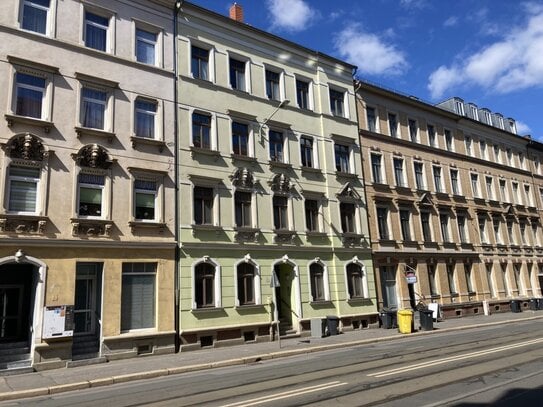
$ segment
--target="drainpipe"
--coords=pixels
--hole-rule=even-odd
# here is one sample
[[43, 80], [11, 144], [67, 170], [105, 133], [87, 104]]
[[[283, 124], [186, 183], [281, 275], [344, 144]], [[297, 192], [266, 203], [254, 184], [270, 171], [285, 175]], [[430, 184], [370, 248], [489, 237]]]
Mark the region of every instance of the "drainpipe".
[[174, 181], [175, 185], [174, 194], [174, 204], [175, 208], [174, 225], [175, 254], [174, 263], [174, 319], [175, 335], [174, 344], [176, 353], [179, 352], [180, 346], [180, 266], [179, 215], [179, 176], [178, 141], [179, 133], [178, 114], [178, 40], [178, 16], [184, 0], [176, 0], [174, 7], [173, 48], [174, 84]]

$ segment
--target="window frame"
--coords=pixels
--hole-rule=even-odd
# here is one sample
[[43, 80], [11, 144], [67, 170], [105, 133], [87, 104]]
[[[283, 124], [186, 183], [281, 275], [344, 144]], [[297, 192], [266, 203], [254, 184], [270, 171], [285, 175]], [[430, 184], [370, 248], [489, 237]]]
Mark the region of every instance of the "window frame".
[[[275, 128], [268, 128], [268, 149], [269, 159], [271, 162], [284, 163], [290, 163], [289, 157], [288, 144], [288, 137], [285, 131]], [[278, 143], [274, 142], [273, 146], [280, 146], [280, 151], [281, 155], [282, 156], [278, 157], [272, 154], [272, 133], [274, 136], [280, 136], [280, 142]], [[275, 151], [276, 154], [279, 151]]]
[[408, 187], [405, 171], [405, 161], [403, 157], [393, 157], [392, 163], [394, 176], [395, 186], [400, 188], [404, 188]]
[[440, 230], [441, 232], [442, 243], [451, 243], [450, 222], [450, 215], [444, 212], [440, 212], [439, 215]]
[[[208, 256], [204, 256], [204, 257], [194, 262], [191, 267], [192, 271], [192, 310], [193, 312], [201, 310], [222, 308], [221, 276], [221, 266], [213, 259]], [[201, 265], [210, 266], [213, 270], [213, 282], [212, 286], [213, 290], [213, 301], [208, 304], [212, 305], [202, 304], [200, 307], [197, 300], [197, 290], [199, 289], [197, 281], [198, 266]]]
[[434, 184], [435, 192], [438, 193], [445, 193], [444, 184], [443, 180], [442, 167], [438, 165], [433, 165], [432, 168], [432, 172]]
[[[190, 144], [191, 148], [212, 151], [217, 151], [217, 142], [216, 119], [216, 115], [212, 113], [196, 109], [190, 110]], [[195, 142], [195, 125], [194, 116], [196, 115], [209, 118], [209, 147], [204, 146], [202, 142], [198, 147]]]
[[470, 243], [469, 234], [467, 231], [466, 227], [466, 223], [467, 215], [463, 213], [457, 213], [456, 216], [458, 232], [459, 236], [459, 240], [461, 244], [465, 244]]
[[[301, 135], [299, 144], [300, 148], [300, 163], [303, 168], [308, 168], [319, 169], [317, 139], [314, 137], [306, 135]], [[304, 154], [305, 151], [309, 151], [311, 159], [311, 165], [307, 165], [307, 154]], [[302, 140], [310, 141], [311, 147], [310, 149], [303, 145]]]
[[[230, 135], [231, 151], [234, 156], [247, 157], [251, 158], [254, 157], [254, 135], [252, 127], [250, 123], [244, 120], [236, 118], [232, 118], [230, 121]], [[235, 133], [234, 126], [238, 126], [237, 125], [246, 127], [247, 131], [247, 136], [246, 147], [247, 151], [246, 154], [242, 154], [243, 150], [241, 137], [245, 135], [239, 133]], [[235, 137], [240, 138], [238, 143], [240, 146], [239, 153], [235, 151]]]
[[474, 198], [481, 198], [481, 195], [479, 185], [479, 177], [477, 173], [470, 173], [470, 180], [472, 193]]
[[[256, 220], [255, 195], [253, 191], [249, 191], [244, 189], [239, 189], [234, 191], [233, 195], [234, 205], [233, 211], [234, 209], [233, 223], [235, 228], [254, 228], [256, 224]], [[249, 204], [248, 209], [248, 213], [250, 217], [247, 222], [246, 216], [242, 216], [242, 222], [238, 222], [238, 218], [237, 214], [238, 210], [238, 203], [237, 199], [238, 195], [247, 194], [250, 196], [250, 200], [240, 201], [241, 206], [239, 207], [242, 209], [241, 214], [246, 214], [247, 210], [247, 205], [242, 205], [248, 202]]]
[[342, 142], [334, 141], [334, 159], [336, 172], [340, 173], [351, 174], [353, 173], [353, 168], [352, 145]]
[[[313, 98], [312, 81], [309, 79], [301, 77], [295, 77], [296, 105], [301, 109], [313, 111], [314, 110], [313, 105]], [[307, 85], [307, 89], [303, 88], [304, 94], [303, 92], [304, 97], [301, 96], [299, 84], [303, 84]]]
[[[42, 196], [43, 192], [41, 184], [42, 182], [42, 166], [31, 163], [26, 163], [21, 160], [13, 160], [6, 167], [5, 178], [6, 176], [6, 183], [5, 204], [6, 212], [10, 214], [33, 215], [39, 215], [42, 211], [42, 203], [43, 199]], [[34, 207], [34, 211], [28, 211], [22, 210], [22, 211], [11, 209], [13, 187], [12, 182], [22, 182], [34, 185], [36, 196], [33, 202]], [[12, 168], [36, 169], [38, 173], [38, 177], [34, 177], [19, 175], [15, 175], [10, 172]]]
[[456, 295], [458, 294], [456, 281], [456, 269], [455, 264], [447, 264], [446, 266], [447, 282], [448, 280], [449, 291], [451, 295]]
[[[392, 112], [388, 112], [387, 115], [389, 134], [392, 138], [400, 138], [398, 116], [397, 114]], [[393, 117], [394, 118], [393, 122], [394, 126], [392, 126], [391, 118]]]
[[[151, 25], [147, 23], [135, 20], [134, 21], [134, 60], [140, 63], [152, 66], [160, 67], [164, 67], [163, 44], [164, 40], [164, 36], [163, 29], [159, 27]], [[154, 44], [154, 59], [153, 63], [146, 62], [138, 60], [138, 30], [145, 32], [149, 34], [154, 34], [156, 37]], [[143, 42], [150, 43], [149, 39], [143, 39]]]
[[[85, 48], [100, 52], [103, 52], [111, 54], [115, 54], [115, 26], [116, 16], [114, 12], [106, 9], [96, 7], [96, 6], [86, 3], [82, 5], [82, 22], [81, 43]], [[103, 50], [91, 46], [87, 44], [87, 27], [88, 23], [87, 18], [87, 13], [108, 20], [108, 25], [104, 27], [94, 21], [90, 26], [96, 26], [99, 28], [104, 29], [106, 42]]]
[[[54, 36], [54, 29], [56, 21], [56, 12], [57, 0], [49, 0], [49, 7], [42, 6], [33, 2], [32, 0], [24, 0], [19, 2], [19, 19], [18, 17], [19, 28], [24, 31], [33, 33], [39, 35], [50, 37]], [[37, 9], [46, 11], [45, 24], [45, 32], [42, 33], [38, 31], [32, 30], [28, 28], [24, 28], [24, 17], [25, 5]]]
[[[228, 56], [228, 82], [231, 89], [246, 93], [251, 93], [251, 62], [249, 58], [235, 54], [229, 53]], [[240, 71], [236, 69], [236, 64], [239, 64], [238, 68], [243, 66], [243, 76], [239, 77]], [[233, 83], [233, 79], [235, 76], [235, 83]]]
[[412, 217], [411, 210], [407, 208], [399, 208], [398, 213], [400, 224], [400, 229], [403, 242], [409, 242], [413, 240], [413, 235], [412, 230], [411, 219]]
[[[79, 87], [78, 120], [78, 124], [81, 128], [107, 132], [113, 132], [114, 126], [113, 118], [114, 94], [113, 89], [94, 83], [86, 81], [80, 81]], [[85, 126], [84, 92], [87, 89], [104, 93], [105, 97], [103, 117], [103, 128], [91, 127]]]
[[[316, 259], [309, 262], [307, 266], [308, 283], [309, 289], [310, 303], [314, 303], [325, 302], [330, 301], [330, 293], [329, 280], [328, 269], [325, 263]], [[322, 279], [323, 299], [319, 298], [315, 299], [314, 292], [314, 283], [312, 266], [317, 266], [321, 267], [322, 273]]]
[[346, 91], [335, 87], [329, 87], [329, 92], [328, 92], [330, 103], [330, 114], [334, 116], [338, 117], [347, 118], [347, 108], [346, 95], [347, 95]]
[[[262, 304], [261, 285], [261, 277], [260, 266], [249, 256], [245, 256], [245, 258], [240, 260], [234, 264], [235, 276], [235, 294], [236, 292], [235, 305], [237, 307], [244, 307], [257, 306]], [[240, 284], [239, 267], [243, 265], [250, 265], [253, 269], [253, 277], [252, 281], [253, 287], [253, 293], [254, 301], [242, 303], [240, 300]]]
[[[29, 120], [34, 120], [48, 122], [52, 122], [52, 108], [54, 87], [53, 82], [53, 78], [56, 68], [44, 66], [40, 66], [31, 61], [12, 59], [8, 57], [8, 59], [11, 64], [11, 92], [8, 92], [9, 105], [8, 113], [14, 116]], [[18, 89], [17, 74], [19, 73], [40, 78], [45, 80], [45, 84], [43, 91], [41, 106], [41, 116], [38, 118], [30, 116], [24, 116], [17, 113], [17, 97]]]
[[[462, 190], [461, 186], [460, 177], [459, 178], [460, 173], [458, 169], [456, 168], [450, 168], [450, 172], [449, 172], [451, 183], [451, 191], [453, 195], [458, 196], [462, 196]], [[452, 175], [455, 174], [454, 176]]]
[[[356, 260], [357, 261], [353, 260], [345, 264], [344, 269], [345, 287], [348, 300], [361, 300], [369, 298], [369, 293], [368, 289], [367, 276], [365, 265]], [[353, 292], [354, 286], [351, 281], [355, 276], [352, 275], [353, 271], [349, 270], [355, 267], [359, 267], [360, 276], [356, 279], [360, 281], [357, 285], [360, 290], [360, 294]]]
[[388, 207], [384, 205], [376, 205], [376, 217], [378, 234], [379, 236], [379, 240], [391, 240], [390, 222], [389, 221], [390, 211]]
[[[415, 184], [417, 189], [420, 190], [427, 190], [424, 168], [424, 162], [415, 160], [414, 162], [413, 160], [413, 171], [415, 179]], [[417, 170], [420, 169], [420, 171]]]
[[[412, 118], [408, 118], [408, 127], [407, 125], [409, 135], [409, 139], [411, 142], [418, 143], [420, 142], [419, 127], [418, 121], [417, 120]], [[414, 132], [413, 134], [413, 129], [412, 125], [414, 125]]]
[[[215, 61], [215, 49], [212, 45], [198, 42], [191, 42], [187, 45], [191, 48], [189, 48], [190, 57], [188, 63], [189, 64], [188, 71], [191, 77], [198, 80], [209, 81], [207, 82], [215, 83], [215, 73], [214, 69]], [[201, 65], [201, 61], [204, 60], [203, 58], [197, 58], [194, 54], [195, 49], [205, 51], [207, 52], [207, 58], [205, 60], [207, 64], [207, 68], [205, 70], [206, 75], [201, 75], [202, 69]], [[195, 75], [194, 69], [194, 63], [195, 59], [199, 60], [198, 61], [198, 75]]]
[[357, 234], [359, 229], [358, 220], [358, 214], [357, 205], [355, 202], [343, 200], [339, 200], [339, 208], [341, 229], [342, 233], [346, 233]]
[[[264, 74], [264, 78], [265, 92], [266, 96], [269, 100], [282, 101], [284, 97], [284, 72], [279, 69], [265, 65]], [[278, 81], [276, 82], [268, 78], [268, 73], [277, 75]], [[276, 84], [277, 90], [277, 95], [275, 95], [275, 86], [269, 86], [270, 83]]]
[[446, 150], [450, 152], [454, 152], [455, 151], [454, 140], [453, 132], [449, 129], [444, 129], [444, 133], [445, 145]]
[[[378, 124], [378, 117], [377, 110], [375, 107], [366, 105], [366, 116], [367, 130], [374, 133], [378, 133], [379, 129]], [[373, 112], [373, 115], [370, 115], [370, 112]]]
[[428, 143], [430, 147], [437, 148], [439, 147], [437, 136], [436, 128], [434, 124], [427, 124]]
[[[156, 140], [163, 140], [163, 130], [162, 126], [163, 120], [163, 113], [162, 104], [160, 100], [137, 96], [134, 100], [133, 105], [133, 136], [139, 139]], [[141, 113], [145, 115], [152, 116], [153, 120], [153, 137], [149, 137], [138, 135], [138, 113]], [[152, 104], [156, 107], [154, 112], [138, 108], [138, 104], [139, 102]]]
[[[373, 183], [378, 184], [385, 184], [386, 182], [383, 175], [383, 167], [382, 163], [383, 159], [383, 154], [371, 152], [370, 155], [370, 160], [372, 179]], [[375, 158], [377, 158], [377, 162], [374, 161]]]
[[494, 188], [493, 177], [491, 176], [485, 176], [485, 183], [487, 198], [490, 200], [494, 201], [495, 199], [495, 193]]
[[[312, 196], [304, 198], [304, 206], [305, 224], [305, 228], [306, 232], [315, 233], [323, 233], [323, 223], [320, 215], [322, 208], [322, 200]], [[314, 216], [309, 216], [308, 212], [308, 208], [307, 206], [308, 202], [315, 202], [316, 206], [315, 208], [309, 208], [309, 211], [314, 209]], [[308, 219], [312, 219], [312, 223], [314, 223], [314, 227], [309, 229], [308, 225]]]
[[272, 197], [272, 205], [273, 223], [273, 227], [274, 231], [287, 231], [291, 230], [292, 220], [290, 215], [291, 207], [290, 197], [284, 194], [274, 194]]
[[[159, 289], [158, 284], [159, 280], [157, 277], [159, 273], [159, 264], [156, 262], [122, 262], [121, 279], [121, 305], [120, 328], [122, 333], [146, 331], [153, 331], [157, 329], [158, 319], [158, 291]], [[131, 276], [149, 276], [153, 278], [153, 291], [154, 297], [152, 302], [153, 306], [152, 314], [153, 318], [153, 325], [146, 327], [131, 327], [127, 329], [123, 327], [123, 311], [125, 310], [123, 298], [124, 298], [123, 294], [125, 286], [125, 278]], [[154, 271], [147, 271], [145, 265], [143, 271], [125, 271], [125, 265], [137, 265], [135, 264], [154, 265]], [[142, 307], [143, 312], [147, 310], [147, 307]]]
[[[431, 212], [427, 210], [422, 210], [421, 209], [419, 217], [420, 216], [421, 227], [423, 242], [427, 243], [433, 241], [433, 232]], [[427, 225], [427, 227], [424, 226]]]

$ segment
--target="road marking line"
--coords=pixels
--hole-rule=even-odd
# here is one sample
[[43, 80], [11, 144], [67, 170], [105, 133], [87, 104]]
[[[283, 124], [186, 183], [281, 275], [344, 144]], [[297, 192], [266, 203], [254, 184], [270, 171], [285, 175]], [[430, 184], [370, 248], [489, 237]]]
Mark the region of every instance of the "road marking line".
[[289, 397], [293, 395], [300, 395], [314, 392], [324, 390], [335, 387], [346, 385], [347, 383], [343, 382], [336, 381], [328, 383], [296, 389], [275, 394], [269, 395], [247, 400], [224, 405], [221, 407], [231, 407], [240, 406], [246, 407], [266, 403], [273, 401], [280, 400]]
[[367, 376], [378, 378], [420, 369], [441, 364], [457, 361], [473, 357], [481, 356], [508, 350], [527, 346], [538, 343], [543, 342], [543, 338], [539, 338], [517, 344], [507, 345], [480, 351], [470, 353], [462, 355], [453, 356], [435, 360], [420, 363], [405, 367], [401, 367], [368, 374]]

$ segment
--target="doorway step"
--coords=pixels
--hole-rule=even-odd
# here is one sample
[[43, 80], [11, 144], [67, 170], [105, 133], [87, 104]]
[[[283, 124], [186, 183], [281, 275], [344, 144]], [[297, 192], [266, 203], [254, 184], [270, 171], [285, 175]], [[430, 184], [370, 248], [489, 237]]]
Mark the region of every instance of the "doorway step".
[[0, 376], [25, 373], [33, 372], [30, 350], [28, 343], [29, 342], [24, 341], [20, 342], [4, 343], [0, 345]]
[[92, 364], [104, 363], [107, 361], [105, 357], [100, 357], [99, 346], [100, 348], [99, 339], [94, 335], [85, 335], [81, 336], [73, 336], [72, 353], [72, 361], [67, 362], [67, 367], [73, 367]]
[[298, 332], [294, 329], [291, 322], [287, 320], [284, 320], [280, 319], [279, 322], [279, 333], [281, 337], [286, 339], [289, 338], [295, 338], [300, 336]]

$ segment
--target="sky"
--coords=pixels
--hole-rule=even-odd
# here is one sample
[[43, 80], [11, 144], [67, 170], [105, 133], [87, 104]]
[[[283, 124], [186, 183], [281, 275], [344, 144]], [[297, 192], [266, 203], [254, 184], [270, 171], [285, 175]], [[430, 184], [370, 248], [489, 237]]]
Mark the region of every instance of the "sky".
[[[304, 46], [348, 62], [358, 67], [356, 77], [433, 104], [455, 96], [515, 119], [519, 135], [530, 135], [543, 143], [543, 0], [526, 1], [518, 0], [270, 0], [238, 0], [244, 10], [245, 22], [253, 26]], [[227, 16], [232, 0], [188, 0], [193, 3]]]

